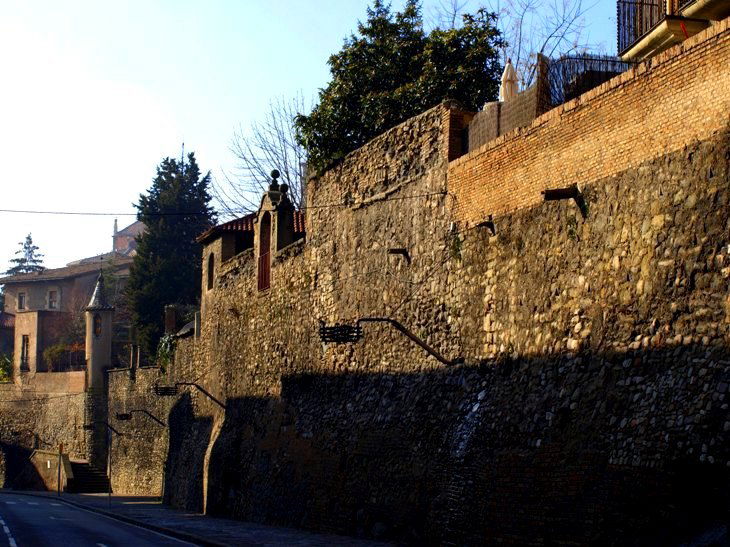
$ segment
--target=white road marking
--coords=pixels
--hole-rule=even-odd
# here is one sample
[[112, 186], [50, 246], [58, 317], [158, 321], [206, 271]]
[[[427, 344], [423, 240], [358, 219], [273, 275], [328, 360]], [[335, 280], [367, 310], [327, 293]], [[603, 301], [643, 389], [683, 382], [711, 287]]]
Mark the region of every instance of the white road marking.
[[106, 545], [101, 543], [97, 543], [96, 546], [99, 547], [107, 547]]
[[[68, 508], [86, 512], [105, 519], [112, 520], [119, 524], [137, 528], [149, 534], [156, 535], [183, 545], [189, 545], [194, 547], [196, 544], [153, 530], [148, 528], [123, 521], [121, 521], [112, 517], [71, 504], [62, 504], [60, 505], [66, 505]], [[9, 547], [18, 547], [13, 537], [8, 532], [8, 537]], [[34, 502], [25, 502], [28, 503], [38, 505]], [[17, 503], [7, 501], [4, 503]]]
[[39, 503], [37, 502], [25, 502], [29, 505], [39, 505]]
[[15, 504], [17, 503], [14, 501], [5, 501], [5, 503], [10, 505]]
[[51, 503], [52, 506], [60, 506], [63, 504], [57, 503]]
[[140, 529], [148, 533], [156, 535], [179, 543], [185, 545], [189, 545], [195, 547], [196, 544], [187, 541], [147, 528], [116, 519], [110, 516], [74, 505], [70, 505], [71, 508], [86, 512], [125, 525]]
[[16, 543], [9, 529], [5, 523], [4, 520], [0, 519], [0, 525], [2, 525], [4, 531], [7, 537], [8, 541], [9, 547], [17, 547]]

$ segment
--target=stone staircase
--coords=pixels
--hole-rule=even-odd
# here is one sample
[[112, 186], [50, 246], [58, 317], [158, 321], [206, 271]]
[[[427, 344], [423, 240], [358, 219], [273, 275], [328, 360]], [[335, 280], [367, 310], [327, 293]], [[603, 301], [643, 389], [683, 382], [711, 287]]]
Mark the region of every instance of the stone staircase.
[[73, 479], [68, 480], [67, 491], [73, 493], [101, 493], [108, 492], [109, 486], [109, 480], [105, 472], [97, 468], [93, 467], [88, 463], [83, 461], [70, 461], [73, 474]]

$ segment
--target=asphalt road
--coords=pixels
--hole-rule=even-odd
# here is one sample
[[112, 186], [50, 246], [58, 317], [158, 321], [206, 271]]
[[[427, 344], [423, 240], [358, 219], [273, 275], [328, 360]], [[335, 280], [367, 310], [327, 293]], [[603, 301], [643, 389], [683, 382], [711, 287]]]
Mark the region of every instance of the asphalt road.
[[0, 547], [15, 547], [56, 546], [69, 547], [156, 546], [161, 545], [180, 546], [193, 544], [115, 520], [105, 516], [61, 503], [51, 499], [3, 493], [0, 497]]

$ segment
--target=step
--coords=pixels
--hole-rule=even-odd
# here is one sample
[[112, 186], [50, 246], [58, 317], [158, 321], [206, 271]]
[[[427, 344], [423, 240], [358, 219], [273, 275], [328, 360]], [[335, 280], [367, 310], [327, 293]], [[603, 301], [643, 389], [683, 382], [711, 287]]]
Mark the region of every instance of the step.
[[105, 473], [101, 470], [90, 466], [87, 462], [79, 461], [72, 461], [71, 465], [74, 478], [70, 480], [67, 489], [70, 492], [83, 493], [99, 493], [108, 492], [109, 488], [109, 480]]

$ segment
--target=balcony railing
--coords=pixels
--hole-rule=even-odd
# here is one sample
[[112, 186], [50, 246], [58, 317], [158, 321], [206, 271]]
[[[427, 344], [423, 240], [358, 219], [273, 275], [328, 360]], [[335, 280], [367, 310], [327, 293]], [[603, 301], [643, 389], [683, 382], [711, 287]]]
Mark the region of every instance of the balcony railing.
[[[618, 26], [617, 41], [617, 50], [620, 54], [628, 49], [646, 34], [666, 16], [666, 0], [617, 0], [617, 22]], [[672, 0], [683, 6], [692, 0]]]
[[565, 56], [550, 62], [548, 67], [547, 78], [549, 86], [551, 103], [553, 107], [564, 103], [600, 85], [627, 70], [631, 67], [631, 63], [623, 61], [618, 57], [599, 55], [582, 55], [578, 56]]

